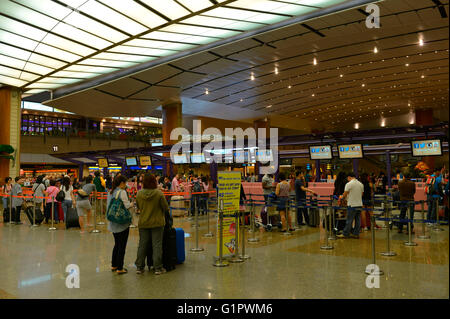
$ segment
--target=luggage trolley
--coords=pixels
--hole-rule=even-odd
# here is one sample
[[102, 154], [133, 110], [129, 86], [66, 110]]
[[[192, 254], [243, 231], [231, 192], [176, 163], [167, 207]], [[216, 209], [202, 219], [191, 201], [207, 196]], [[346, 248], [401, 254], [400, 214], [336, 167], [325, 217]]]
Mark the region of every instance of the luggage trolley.
[[280, 216], [276, 209], [277, 205], [277, 202], [275, 193], [271, 193], [268, 198], [268, 201], [267, 205], [264, 205], [261, 211], [259, 220], [255, 220], [255, 228], [263, 227], [267, 231], [271, 231], [274, 226], [279, 227], [277, 228], [282, 229], [281, 220], [275, 218]]

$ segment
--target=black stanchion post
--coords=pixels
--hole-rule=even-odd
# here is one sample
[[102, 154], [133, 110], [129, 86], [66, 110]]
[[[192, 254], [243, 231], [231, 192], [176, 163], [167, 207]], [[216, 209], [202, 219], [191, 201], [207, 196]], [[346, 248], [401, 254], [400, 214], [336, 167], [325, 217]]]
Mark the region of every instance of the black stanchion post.
[[12, 194], [10, 194], [10, 198], [9, 211], [9, 225], [11, 225], [15, 223], [12, 218]]
[[260, 239], [256, 238], [255, 224], [255, 205], [253, 199], [249, 199], [251, 200], [251, 217], [252, 227], [251, 231], [253, 235], [251, 239], [250, 237], [248, 240], [249, 243], [255, 243], [260, 241], [258, 240]]
[[[328, 230], [327, 213], [326, 215], [327, 210], [326, 205], [324, 209], [324, 213], [325, 231], [325, 238], [326, 242], [325, 245], [320, 247], [320, 249], [325, 250], [331, 250], [335, 248], [333, 246], [329, 244], [328, 237]], [[320, 230], [319, 232], [319, 238], [320, 236]]]
[[[372, 240], [372, 264], [375, 265], [376, 265], [376, 259], [375, 240], [375, 227], [371, 227]], [[376, 270], [373, 272], [368, 271], [366, 267], [365, 274], [370, 275], [383, 275], [384, 273], [378, 266], [378, 270]], [[373, 214], [371, 217], [372, 226], [375, 222], [375, 217]]]
[[[390, 257], [392, 256], [396, 256], [396, 253], [390, 250], [390, 227], [387, 227], [386, 230], [386, 238], [387, 250], [384, 252], [380, 253], [381, 255]], [[389, 222], [390, 216], [390, 211], [391, 207], [387, 200], [387, 196], [386, 198], [384, 207], [385, 211], [385, 217], [387, 221], [388, 222]]]
[[198, 213], [197, 200], [194, 200], [195, 218], [195, 228], [196, 246], [197, 247], [189, 249], [193, 252], [199, 252], [204, 251], [204, 249], [198, 247], [199, 243], [199, 228]]
[[403, 243], [406, 246], [417, 246], [417, 243], [413, 242], [412, 239], [412, 234], [411, 211], [411, 206], [412, 204], [412, 209], [414, 209], [414, 200], [413, 203], [409, 203], [408, 208], [407, 206], [408, 212], [408, 217], [409, 215], [408, 222], [408, 241]]
[[33, 230], [36, 226], [37, 227], [40, 225], [36, 225], [36, 210], [35, 195], [33, 195], [33, 201], [32, 199], [33, 207], [33, 222], [31, 226], [30, 226]]
[[103, 196], [107, 196], [105, 194], [101, 193], [100, 196], [100, 221], [96, 224], [100, 225], [104, 225], [107, 224], [103, 221], [104, 219], [104, 203], [103, 205], [104, 201], [104, 200]]
[[203, 237], [208, 238], [210, 238], [214, 236], [213, 234], [210, 230], [210, 224], [209, 207], [209, 203], [208, 205], [209, 199], [206, 199], [205, 206], [206, 204], [206, 210], [207, 228], [207, 233], [203, 235]]
[[245, 211], [243, 211], [241, 217], [242, 230], [241, 233], [242, 239], [241, 237], [242, 248], [242, 252], [240, 256], [239, 256], [240, 258], [245, 260], [250, 258], [250, 256], [246, 254], [245, 249]]
[[421, 225], [422, 230], [422, 234], [419, 236], [417, 237], [420, 239], [428, 239], [432, 238], [428, 235], [426, 235], [425, 220], [424, 203], [424, 201], [422, 200], [420, 201], [421, 205], [421, 209], [422, 221], [422, 227]]
[[442, 231], [444, 230], [440, 227], [439, 212], [439, 200], [437, 197], [435, 200], [436, 222], [432, 230], [435, 231]]
[[53, 196], [53, 200], [51, 207], [51, 226], [48, 230], [52, 231], [57, 229], [54, 226], [54, 209], [55, 203], [54, 198]]
[[99, 231], [96, 226], [97, 226], [97, 212], [98, 200], [98, 196], [95, 196], [93, 197], [94, 201], [94, 223], [93, 221], [94, 229], [90, 231], [92, 232], [90, 233], [100, 233], [100, 229]]
[[332, 204], [332, 200], [330, 198], [330, 202], [329, 211], [330, 209], [329, 220], [330, 223], [329, 228], [329, 233], [328, 240], [335, 240], [337, 239], [334, 230], [335, 229], [333, 219], [334, 221], [334, 209]]

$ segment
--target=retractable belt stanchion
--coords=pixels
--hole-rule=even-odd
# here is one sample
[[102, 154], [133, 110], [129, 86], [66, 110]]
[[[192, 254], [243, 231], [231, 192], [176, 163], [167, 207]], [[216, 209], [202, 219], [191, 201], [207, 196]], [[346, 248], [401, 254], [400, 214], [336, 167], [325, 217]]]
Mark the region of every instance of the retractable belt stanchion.
[[100, 225], [104, 225], [106, 224], [103, 220], [104, 216], [103, 212], [104, 210], [104, 206], [103, 204], [104, 200], [103, 196], [107, 196], [106, 195], [102, 193], [100, 196], [100, 221], [96, 224]]
[[[417, 243], [413, 242], [412, 239], [412, 234], [411, 212], [411, 204], [410, 202], [408, 209], [408, 214], [409, 218], [408, 223], [408, 241], [403, 243], [406, 246], [417, 246]], [[414, 201], [412, 205], [413, 209], [414, 209]]]
[[435, 201], [436, 219], [436, 223], [432, 229], [434, 231], [442, 231], [444, 230], [440, 227], [439, 212], [439, 201], [436, 197]]
[[29, 227], [33, 228], [40, 226], [35, 223], [36, 217], [36, 210], [35, 195], [33, 195], [33, 201], [32, 199], [33, 205], [33, 222], [31, 226]]
[[[382, 254], [380, 255], [391, 257], [389, 256], [394, 256], [398, 255], [394, 252], [390, 250], [390, 227], [387, 227], [386, 230], [386, 235], [387, 251], [379, 253]], [[385, 218], [389, 223], [390, 214], [390, 210], [391, 208], [387, 201], [387, 197], [385, 200], [384, 210], [385, 208]], [[372, 229], [375, 227], [371, 227]]]
[[53, 201], [51, 207], [52, 205], [51, 210], [51, 227], [47, 230], [56, 230], [56, 228], [54, 226], [54, 209], [55, 203], [54, 198], [53, 196]]
[[[135, 226], [134, 223], [134, 215], [136, 215], [132, 212], [136, 209], [134, 207], [131, 211], [132, 222], [131, 223], [129, 227], [130, 228], [137, 228], [136, 224]], [[136, 198], [134, 198], [134, 203], [136, 200]], [[136, 208], [136, 205], [135, 206]]]
[[[384, 210], [386, 209], [387, 205], [387, 195], [384, 195], [384, 198], [382, 203], [383, 209]], [[388, 228], [389, 226], [389, 221], [387, 220], [385, 220], [381, 227], [383, 229]]]
[[424, 202], [425, 201], [421, 200], [421, 207], [422, 223], [422, 227], [421, 225], [422, 230], [422, 234], [416, 238], [423, 239], [428, 239], [432, 238], [428, 235], [426, 235], [425, 218], [424, 206]]
[[[375, 227], [371, 227], [372, 241], [372, 264], [375, 265], [376, 265], [376, 260], [375, 241]], [[378, 266], [378, 270], [374, 270], [373, 272], [368, 271], [366, 267], [365, 274], [372, 275], [383, 275], [384, 273]], [[375, 216], [373, 215], [372, 214], [371, 219], [372, 225], [374, 225], [375, 221]]]
[[220, 203], [218, 200], [217, 211], [218, 209], [219, 221], [219, 257], [212, 266], [219, 267], [225, 267], [230, 265], [227, 261], [223, 260], [223, 200], [220, 200]]
[[248, 239], [248, 243], [255, 243], [260, 241], [258, 240], [260, 239], [256, 238], [255, 224], [255, 206], [253, 200], [251, 198], [251, 230], [253, 237]]
[[190, 216], [191, 212], [192, 204], [192, 195], [191, 193], [191, 197], [189, 201], [188, 214], [187, 220], [189, 221], [193, 221], [194, 220], [192, 216]]
[[206, 199], [206, 209], [207, 227], [207, 233], [203, 235], [203, 237], [210, 238], [214, 236], [212, 232], [210, 230], [210, 225], [209, 206], [208, 201], [209, 203], [209, 199], [210, 198]]
[[[326, 242], [325, 245], [320, 247], [320, 249], [325, 250], [331, 250], [335, 248], [333, 246], [329, 244], [328, 237], [328, 225], [326, 211], [327, 213], [327, 208], [328, 207], [324, 206], [324, 213], [325, 231], [325, 238]], [[319, 235], [320, 237], [320, 233], [319, 231]]]
[[99, 232], [101, 231], [96, 228], [97, 224], [97, 211], [98, 201], [98, 197], [96, 196], [94, 196], [94, 220], [93, 224], [94, 228], [95, 229], [91, 230], [91, 233], [101, 233]]
[[242, 252], [240, 256], [239, 257], [245, 260], [250, 258], [250, 256], [245, 254], [245, 211], [243, 211], [241, 216], [242, 226], [242, 230], [241, 232], [242, 236], [241, 240], [242, 244]]
[[230, 260], [231, 263], [239, 263], [244, 262], [244, 259], [240, 258], [239, 253], [239, 212], [235, 212], [235, 244], [233, 256]]
[[12, 193], [10, 196], [9, 212], [9, 222], [10, 226], [12, 224], [14, 224], [14, 222], [12, 218]]
[[286, 227], [286, 231], [282, 234], [285, 236], [290, 236], [293, 234], [290, 231], [289, 225], [290, 223], [290, 199], [288, 199], [285, 207], [285, 211]]
[[198, 212], [197, 201], [194, 201], [195, 215], [195, 222], [196, 228], [195, 232], [196, 242], [196, 247], [194, 248], [189, 249], [194, 252], [199, 252], [204, 250], [203, 248], [199, 248], [198, 246], [199, 242], [199, 233], [198, 235], [199, 230], [198, 217]]
[[334, 217], [334, 210], [332, 204], [332, 200], [330, 200], [330, 204], [329, 208], [330, 212], [329, 217], [329, 231], [328, 240], [335, 240], [337, 239], [335, 234], [333, 230], [334, 230], [334, 225], [333, 221]]

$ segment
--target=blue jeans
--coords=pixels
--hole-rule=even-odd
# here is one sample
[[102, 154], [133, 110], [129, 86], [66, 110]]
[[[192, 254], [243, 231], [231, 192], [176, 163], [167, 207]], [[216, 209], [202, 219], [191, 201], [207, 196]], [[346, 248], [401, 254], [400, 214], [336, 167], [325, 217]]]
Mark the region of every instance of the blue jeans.
[[8, 208], [9, 198], [10, 197], [2, 197], [3, 207], [4, 209]]
[[[401, 204], [400, 219], [409, 219], [409, 216], [406, 216], [407, 210], [409, 206], [410, 211], [411, 219], [414, 219], [414, 214], [415, 206], [413, 202], [407, 201], [401, 201]], [[398, 227], [399, 231], [402, 231], [403, 227], [403, 225], [407, 225], [407, 223], [404, 223], [400, 222]], [[411, 229], [415, 228], [414, 227], [414, 223], [411, 223]]]
[[[359, 236], [360, 230], [360, 223], [362, 207], [347, 207], [347, 217], [346, 224], [343, 231], [343, 235], [345, 236], [349, 236], [351, 231], [351, 233], [356, 236]], [[355, 221], [355, 228], [352, 229], [352, 225], [354, 219]]]
[[309, 224], [309, 217], [306, 205], [306, 197], [305, 199], [301, 199], [297, 201], [297, 221], [299, 225], [303, 223], [303, 218], [304, 216], [305, 223], [308, 224]]
[[432, 195], [427, 195], [427, 202], [428, 208], [427, 219], [430, 220], [436, 220], [436, 214], [437, 208], [436, 204], [437, 198]]
[[64, 200], [62, 203], [62, 208], [64, 212], [64, 220], [66, 220], [66, 216], [68, 209], [72, 207], [72, 200]]

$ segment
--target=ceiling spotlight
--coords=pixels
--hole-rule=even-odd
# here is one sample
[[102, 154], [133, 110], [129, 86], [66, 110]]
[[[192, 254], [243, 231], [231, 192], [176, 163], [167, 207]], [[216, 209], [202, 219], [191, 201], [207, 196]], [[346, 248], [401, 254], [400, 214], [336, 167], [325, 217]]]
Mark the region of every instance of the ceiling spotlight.
[[343, 76], [343, 74], [340, 74], [341, 79]]
[[274, 73], [277, 75], [279, 72], [277, 67], [275, 67]]
[[354, 126], [355, 129], [359, 129], [359, 123], [355, 123]]
[[365, 84], [362, 84], [362, 87], [365, 87]]
[[420, 38], [419, 41], [419, 45], [422, 46], [424, 45], [424, 42], [422, 38]]
[[374, 48], [374, 52], [375, 54], [378, 53], [378, 50], [376, 46]]
[[409, 67], [409, 63], [408, 63], [404, 65], [407, 67]]
[[241, 98], [240, 101], [241, 102], [244, 100]]
[[313, 97], [316, 95], [313, 93], [312, 96]]
[[313, 65], [317, 65], [317, 60], [314, 56], [313, 63]]
[[209, 91], [206, 87], [205, 92], [205, 94], [208, 95], [209, 93]]
[[425, 76], [423, 75], [421, 75], [422, 80]]
[[272, 106], [273, 105], [269, 105], [265, 108], [271, 108]]
[[291, 89], [293, 87], [290, 85], [289, 84], [288, 89]]
[[252, 71], [250, 78], [252, 81], [255, 79], [253, 72]]

